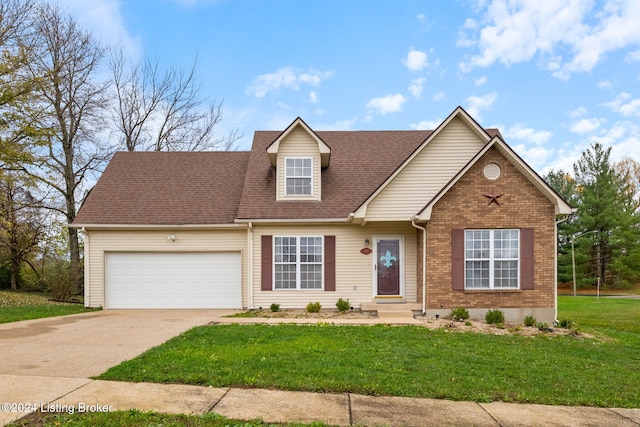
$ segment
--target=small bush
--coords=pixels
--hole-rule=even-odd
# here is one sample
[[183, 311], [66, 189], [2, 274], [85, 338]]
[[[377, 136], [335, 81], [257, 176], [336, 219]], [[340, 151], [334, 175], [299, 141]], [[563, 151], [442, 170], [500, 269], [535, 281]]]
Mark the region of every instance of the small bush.
[[532, 315], [528, 315], [524, 317], [524, 326], [531, 327], [535, 326], [537, 323], [537, 322], [536, 318]]
[[486, 315], [485, 319], [488, 324], [504, 324], [505, 319], [504, 318], [504, 314], [501, 310], [495, 309], [493, 310], [489, 310]]
[[321, 308], [321, 306], [320, 302], [316, 302], [314, 303], [310, 302], [306, 307], [306, 311], [309, 313], [319, 313]]
[[575, 329], [577, 326], [578, 325], [574, 322], [568, 319], [563, 319], [559, 321], [558, 325], [560, 328], [569, 329]]
[[468, 310], [462, 307], [457, 307], [459, 308], [452, 309], [449, 314], [450, 319], [457, 321], [461, 321], [469, 319], [470, 316]]
[[345, 312], [349, 310], [351, 306], [349, 300], [345, 300], [342, 298], [341, 298], [337, 301], [336, 306], [339, 312]]
[[272, 312], [276, 312], [280, 311], [280, 304], [274, 303], [273, 302], [270, 306], [271, 313]]

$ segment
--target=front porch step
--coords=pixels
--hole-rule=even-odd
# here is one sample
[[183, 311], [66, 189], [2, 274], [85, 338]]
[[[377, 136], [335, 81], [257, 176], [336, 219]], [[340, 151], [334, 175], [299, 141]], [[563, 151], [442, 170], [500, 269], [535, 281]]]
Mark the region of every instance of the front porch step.
[[383, 303], [375, 302], [370, 303], [362, 303], [360, 307], [363, 312], [376, 312], [379, 319], [414, 319], [414, 313], [419, 313], [422, 307], [420, 303], [391, 303], [387, 302]]
[[413, 311], [404, 310], [402, 311], [395, 311], [386, 310], [382, 311], [378, 311], [377, 315], [379, 319], [414, 319], [414, 315]]

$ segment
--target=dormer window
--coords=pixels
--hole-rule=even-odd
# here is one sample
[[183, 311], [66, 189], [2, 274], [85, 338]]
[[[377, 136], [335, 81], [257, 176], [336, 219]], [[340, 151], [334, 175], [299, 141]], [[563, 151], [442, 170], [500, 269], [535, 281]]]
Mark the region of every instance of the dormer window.
[[287, 196], [312, 196], [312, 184], [313, 162], [313, 158], [285, 158], [285, 190]]

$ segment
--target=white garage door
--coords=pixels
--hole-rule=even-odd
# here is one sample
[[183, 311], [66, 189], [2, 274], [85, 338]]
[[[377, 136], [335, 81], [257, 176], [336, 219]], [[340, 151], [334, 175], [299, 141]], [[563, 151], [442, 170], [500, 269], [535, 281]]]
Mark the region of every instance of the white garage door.
[[241, 260], [240, 253], [233, 252], [225, 253], [120, 253], [112, 252], [106, 254], [106, 307], [111, 309], [132, 308], [241, 308]]

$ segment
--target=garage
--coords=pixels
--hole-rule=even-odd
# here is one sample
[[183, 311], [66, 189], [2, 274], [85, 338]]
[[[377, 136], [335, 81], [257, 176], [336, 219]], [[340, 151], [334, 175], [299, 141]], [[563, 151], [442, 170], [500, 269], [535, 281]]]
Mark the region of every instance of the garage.
[[105, 281], [106, 309], [145, 309], [228, 308], [242, 308], [241, 285], [241, 256], [239, 252], [178, 253], [124, 252], [107, 252], [106, 257]]

